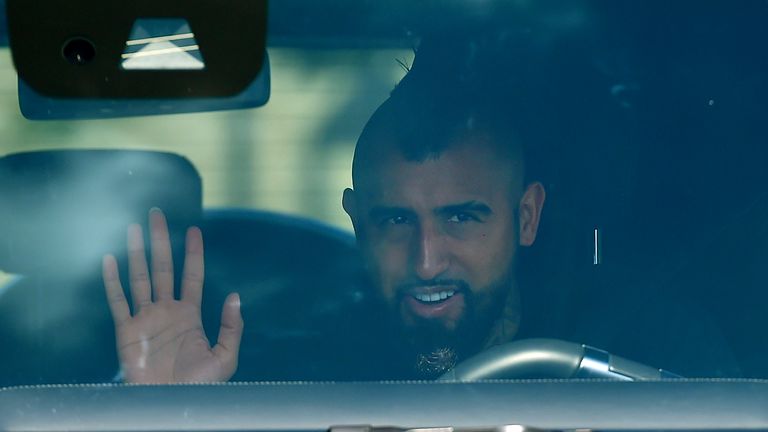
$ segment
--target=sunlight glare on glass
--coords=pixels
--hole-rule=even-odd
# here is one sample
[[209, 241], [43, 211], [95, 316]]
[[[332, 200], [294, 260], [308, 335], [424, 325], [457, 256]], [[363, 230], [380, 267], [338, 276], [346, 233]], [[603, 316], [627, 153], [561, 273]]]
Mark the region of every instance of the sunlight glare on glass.
[[122, 55], [121, 67], [125, 70], [200, 70], [205, 68], [205, 64], [194, 34], [186, 20], [179, 18], [145, 18], [136, 20]]

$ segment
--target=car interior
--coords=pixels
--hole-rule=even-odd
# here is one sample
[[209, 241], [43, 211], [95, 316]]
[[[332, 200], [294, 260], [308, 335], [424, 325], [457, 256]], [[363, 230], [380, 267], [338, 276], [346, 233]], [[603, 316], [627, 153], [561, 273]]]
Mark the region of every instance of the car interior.
[[[545, 430], [768, 430], [768, 274], [763, 263], [768, 262], [768, 127], [768, 57], [760, 54], [768, 34], [768, 2], [560, 1], [250, 0], [221, 2], [139, 1], [124, 7], [79, 0], [80, 10], [59, 0], [38, 9], [23, 0], [0, 0], [0, 221], [0, 430], [219, 430], [380, 432], [433, 432]], [[518, 262], [524, 317], [517, 342], [479, 354], [433, 382], [380, 380], [378, 374], [373, 293], [351, 224], [341, 206], [341, 192], [351, 185], [351, 163], [356, 139], [371, 114], [409, 70], [421, 38], [495, 26], [533, 38], [536, 63], [519, 66], [551, 85], [530, 94], [521, 89], [523, 137], [542, 144], [531, 152], [531, 170], [548, 192], [536, 246], [521, 249]], [[115, 331], [104, 293], [101, 264], [103, 254], [115, 253], [120, 269], [127, 269], [125, 228], [131, 223], [147, 224], [147, 211], [162, 208], [168, 219], [178, 290], [187, 227], [200, 226], [205, 242], [205, 286], [201, 318], [208, 338], [215, 341], [226, 295], [239, 292], [246, 324], [237, 372], [227, 384], [125, 385], [115, 349]], [[192, 41], [172, 48], [218, 54], [186, 63], [171, 72], [141, 63], [134, 47], [159, 36]], [[338, 359], [352, 356], [370, 359], [354, 370]]]

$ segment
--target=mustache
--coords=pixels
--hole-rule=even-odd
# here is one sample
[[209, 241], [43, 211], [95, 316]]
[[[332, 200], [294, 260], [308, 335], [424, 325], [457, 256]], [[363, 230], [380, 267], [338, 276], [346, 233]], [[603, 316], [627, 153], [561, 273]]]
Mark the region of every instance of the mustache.
[[400, 284], [396, 287], [396, 292], [402, 295], [407, 293], [416, 288], [439, 286], [452, 286], [456, 287], [458, 291], [467, 292], [465, 293], [471, 292], [469, 284], [465, 281], [461, 279], [439, 278], [427, 280], [410, 280]]

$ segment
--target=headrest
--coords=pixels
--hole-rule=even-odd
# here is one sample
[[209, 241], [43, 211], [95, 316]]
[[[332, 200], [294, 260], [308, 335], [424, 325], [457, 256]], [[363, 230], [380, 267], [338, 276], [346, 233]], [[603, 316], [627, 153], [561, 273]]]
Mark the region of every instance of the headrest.
[[146, 151], [116, 150], [55, 150], [12, 154], [0, 158], [0, 261], [0, 270], [18, 274], [91, 272], [104, 253], [122, 253], [125, 248], [126, 226], [132, 222], [146, 224], [148, 209], [158, 207], [166, 212], [173, 238], [182, 238], [186, 226], [198, 223], [202, 213], [201, 180], [196, 170], [188, 160], [176, 154]]

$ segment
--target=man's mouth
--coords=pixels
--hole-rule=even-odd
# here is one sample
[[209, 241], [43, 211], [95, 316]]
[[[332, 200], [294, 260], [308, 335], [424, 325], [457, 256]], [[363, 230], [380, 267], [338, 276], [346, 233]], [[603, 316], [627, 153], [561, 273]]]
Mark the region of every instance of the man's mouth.
[[419, 317], [429, 319], [446, 319], [450, 321], [457, 320], [463, 313], [465, 305], [465, 297], [462, 291], [456, 287], [438, 287], [433, 286], [429, 287], [420, 287], [410, 290], [403, 295], [403, 304], [408, 312]]
[[447, 290], [445, 291], [436, 292], [430, 293], [417, 293], [412, 295], [415, 299], [423, 303], [429, 304], [433, 304], [441, 302], [451, 297], [456, 294], [457, 290]]

